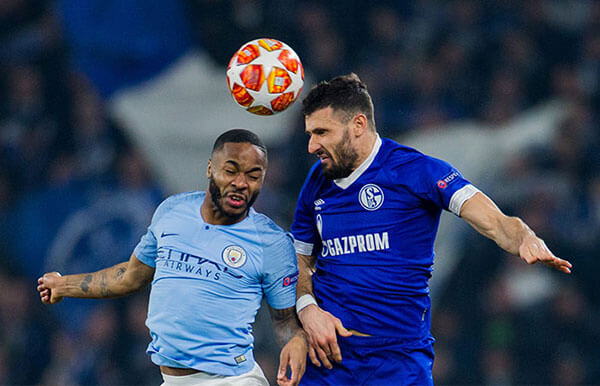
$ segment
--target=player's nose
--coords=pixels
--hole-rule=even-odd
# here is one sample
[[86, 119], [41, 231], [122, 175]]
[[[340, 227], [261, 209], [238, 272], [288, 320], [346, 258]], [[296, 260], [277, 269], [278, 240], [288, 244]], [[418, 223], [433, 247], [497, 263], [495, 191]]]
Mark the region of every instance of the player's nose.
[[247, 176], [243, 173], [238, 173], [237, 175], [232, 182], [234, 186], [238, 189], [242, 189], [248, 187], [248, 180]]
[[308, 152], [311, 154], [313, 154], [317, 152], [321, 147], [319, 143], [314, 139], [314, 135], [309, 138], [308, 145]]

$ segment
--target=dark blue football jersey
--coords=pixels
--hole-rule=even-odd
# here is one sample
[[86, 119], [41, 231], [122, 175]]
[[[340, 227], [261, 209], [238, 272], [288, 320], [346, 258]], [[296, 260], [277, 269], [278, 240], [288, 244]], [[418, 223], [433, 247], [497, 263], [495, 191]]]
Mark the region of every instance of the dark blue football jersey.
[[349, 177], [336, 180], [324, 178], [319, 161], [312, 167], [299, 196], [292, 230], [295, 240], [296, 251], [301, 254], [317, 256], [316, 271], [313, 276], [313, 291], [320, 306], [342, 320], [345, 327], [376, 336], [395, 337], [417, 342], [430, 338], [430, 301], [428, 284], [434, 259], [433, 246], [442, 209], [450, 210], [458, 215], [462, 204], [478, 191], [457, 170], [447, 163], [390, 140], [378, 138], [370, 155]]

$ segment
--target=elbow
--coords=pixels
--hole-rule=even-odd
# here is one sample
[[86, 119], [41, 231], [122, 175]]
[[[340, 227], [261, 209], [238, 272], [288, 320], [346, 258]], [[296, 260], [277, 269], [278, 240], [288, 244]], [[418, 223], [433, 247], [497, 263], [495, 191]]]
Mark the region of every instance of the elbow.
[[128, 280], [125, 277], [122, 281], [113, 286], [113, 293], [115, 297], [125, 296], [138, 291], [144, 287], [146, 283], [134, 280]]
[[138, 291], [145, 287], [147, 283], [137, 280], [139, 281], [124, 281], [121, 286], [120, 291], [121, 291], [121, 295], [128, 295], [130, 294]]

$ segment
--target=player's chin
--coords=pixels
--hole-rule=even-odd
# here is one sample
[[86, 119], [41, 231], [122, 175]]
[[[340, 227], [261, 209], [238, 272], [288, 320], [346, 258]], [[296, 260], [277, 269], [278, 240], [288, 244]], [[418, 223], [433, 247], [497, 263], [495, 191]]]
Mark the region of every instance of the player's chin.
[[324, 169], [327, 169], [332, 167], [333, 165], [331, 158], [327, 157], [323, 157], [325, 158], [320, 158], [321, 167]]
[[322, 160], [321, 163], [322, 172], [326, 175], [328, 176], [333, 173], [332, 172], [334, 168], [334, 166], [330, 159], [326, 159], [328, 160]]
[[227, 202], [223, 207], [224, 211], [227, 216], [231, 218], [237, 218], [241, 217], [247, 213], [248, 209], [247, 203], [245, 202], [240, 206], [235, 206], [229, 205]]

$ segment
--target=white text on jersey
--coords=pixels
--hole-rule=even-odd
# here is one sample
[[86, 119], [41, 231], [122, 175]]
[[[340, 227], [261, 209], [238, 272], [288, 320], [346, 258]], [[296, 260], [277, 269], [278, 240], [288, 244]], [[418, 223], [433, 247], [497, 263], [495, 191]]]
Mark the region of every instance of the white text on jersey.
[[322, 256], [336, 256], [349, 254], [384, 250], [390, 248], [388, 232], [381, 233], [374, 233], [354, 235], [332, 238], [334, 239], [323, 240]]

